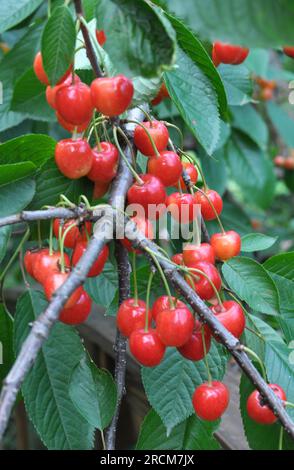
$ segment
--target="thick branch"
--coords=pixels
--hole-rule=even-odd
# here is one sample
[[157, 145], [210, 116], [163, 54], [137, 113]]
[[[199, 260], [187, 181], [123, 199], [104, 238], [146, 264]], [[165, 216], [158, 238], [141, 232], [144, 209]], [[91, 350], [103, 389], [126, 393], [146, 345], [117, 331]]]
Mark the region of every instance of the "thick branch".
[[40, 220], [46, 220], [58, 218], [63, 219], [80, 218], [84, 218], [90, 215], [90, 213], [83, 204], [72, 209], [54, 207], [49, 209], [32, 211], [23, 211], [17, 214], [1, 218], [0, 221], [0, 227], [16, 224], [23, 222], [32, 222]]

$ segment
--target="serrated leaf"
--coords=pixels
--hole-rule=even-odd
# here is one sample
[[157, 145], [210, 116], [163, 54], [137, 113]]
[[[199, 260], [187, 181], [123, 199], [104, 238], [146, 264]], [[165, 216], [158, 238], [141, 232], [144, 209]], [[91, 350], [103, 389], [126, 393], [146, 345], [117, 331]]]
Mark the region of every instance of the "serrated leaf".
[[110, 373], [106, 370], [98, 369], [94, 363], [88, 358], [82, 358], [80, 362], [74, 369], [70, 380], [69, 389], [69, 396], [80, 414], [85, 418], [88, 423], [101, 431], [107, 427], [111, 421], [116, 408], [117, 396], [116, 385]]
[[[69, 449], [91, 449], [93, 442], [93, 426], [89, 425], [86, 421], [77, 411], [70, 399], [68, 391], [69, 382], [73, 369], [86, 354], [79, 337], [73, 328], [58, 322], [52, 328], [48, 339], [43, 345], [33, 366], [25, 378], [22, 388], [26, 409], [41, 438], [48, 449], [62, 450]], [[46, 307], [47, 303], [43, 295], [39, 292], [30, 290], [18, 300], [15, 318], [15, 343], [17, 353], [30, 330], [30, 325]]]
[[275, 330], [268, 324], [264, 321], [255, 315], [247, 313], [246, 318], [246, 325], [247, 327], [244, 332], [246, 345], [255, 352], [259, 356], [262, 361], [264, 361], [265, 353], [265, 346], [267, 342], [279, 342], [283, 343], [283, 340], [279, 333]]
[[237, 66], [239, 67], [228, 65], [220, 65], [218, 68], [222, 81], [224, 85], [227, 97], [228, 104], [232, 106], [242, 106], [249, 103], [253, 101], [251, 96], [253, 88], [248, 69], [242, 65]]
[[10, 226], [5, 226], [0, 228], [0, 264], [3, 259], [6, 253], [7, 247], [10, 237], [12, 229], [12, 227]]
[[252, 252], [256, 251], [265, 250], [269, 248], [275, 244], [277, 240], [277, 237], [271, 237], [267, 235], [265, 235], [261, 233], [249, 233], [251, 234], [244, 235], [242, 238], [241, 251], [244, 252]]
[[233, 127], [237, 128], [249, 136], [255, 143], [258, 146], [263, 150], [266, 150], [268, 141], [268, 130], [265, 122], [260, 115], [255, 109], [252, 105], [248, 104], [242, 107], [238, 106], [232, 106], [231, 111], [233, 115]]
[[267, 104], [267, 111], [270, 118], [274, 126], [280, 135], [284, 143], [288, 146], [294, 148], [294, 140], [293, 129], [294, 123], [293, 116], [291, 113], [291, 108], [287, 109], [284, 109], [279, 105], [273, 102]]
[[135, 77], [133, 80], [134, 90], [134, 94], [132, 102], [132, 105], [135, 106], [139, 105], [145, 102], [148, 102], [155, 97], [160, 87], [161, 80], [158, 78], [148, 79], [141, 77]]
[[39, 167], [48, 160], [54, 158], [54, 152], [56, 144], [56, 141], [47, 135], [37, 134], [27, 134], [8, 141], [0, 145], [0, 160], [1, 164], [17, 163], [31, 161], [35, 166]]
[[13, 340], [13, 319], [6, 309], [4, 305], [0, 303], [0, 388], [1, 390], [3, 380], [7, 375], [14, 361]]
[[97, 305], [101, 305], [107, 310], [110, 306], [113, 300], [118, 289], [118, 282], [117, 271], [113, 264], [108, 261], [105, 265], [103, 271], [100, 275], [86, 280], [85, 287], [86, 290], [90, 296]]
[[240, 299], [244, 301], [254, 310], [265, 314], [276, 315], [279, 313], [279, 297], [277, 289], [272, 279], [262, 265], [252, 259], [245, 257], [235, 257], [223, 264], [222, 272], [228, 286], [237, 294]]
[[76, 34], [74, 21], [71, 12], [67, 6], [60, 6], [55, 9], [47, 22], [43, 32], [42, 39], [41, 50], [44, 68], [48, 77], [50, 84], [54, 86], [65, 73], [69, 67], [73, 59], [75, 47]]
[[39, 7], [43, 0], [10, 0], [9, 2], [5, 1], [1, 1], [0, 16], [0, 34], [7, 30], [20, 23], [32, 13], [33, 13], [35, 9]]
[[14, 182], [4, 185], [0, 187], [0, 216], [2, 217], [17, 213], [24, 209], [31, 201], [33, 199], [35, 192], [35, 181], [30, 178], [25, 178], [18, 181], [17, 184]]
[[227, 170], [225, 162], [224, 154], [224, 150], [220, 149], [213, 153], [212, 158], [203, 151], [200, 151], [199, 154], [201, 161], [202, 169], [205, 175], [205, 178], [209, 187], [211, 187], [221, 195], [223, 195], [226, 189], [227, 183]]

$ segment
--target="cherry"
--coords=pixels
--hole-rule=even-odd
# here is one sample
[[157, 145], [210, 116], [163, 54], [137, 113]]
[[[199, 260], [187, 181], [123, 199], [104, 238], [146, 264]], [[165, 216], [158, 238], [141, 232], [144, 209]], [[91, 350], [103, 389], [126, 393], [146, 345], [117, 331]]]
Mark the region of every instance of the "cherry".
[[168, 211], [170, 212], [172, 217], [180, 223], [184, 224], [192, 221], [196, 216], [196, 211], [195, 200], [194, 196], [188, 193], [182, 193], [176, 192], [171, 194], [167, 198], [166, 203]]
[[[197, 170], [193, 164], [189, 162], [182, 162], [182, 166], [186, 173], [189, 177], [192, 185], [195, 185], [198, 179], [198, 174]], [[183, 190], [187, 189], [186, 188], [186, 185], [182, 177], [173, 185], [177, 188], [178, 188], [179, 183], [181, 188]]]
[[61, 117], [67, 122], [75, 125], [79, 125], [83, 124], [91, 119], [93, 112], [93, 106], [91, 98], [91, 89], [85, 84], [81, 82], [67, 86], [63, 86], [57, 91], [56, 96], [56, 108]]
[[[102, 271], [107, 260], [109, 255], [109, 249], [107, 245], [105, 245], [92, 265], [86, 277], [95, 277], [99, 275]], [[86, 250], [88, 245], [88, 242], [84, 240], [79, 240], [76, 244], [72, 256], [72, 265], [75, 266], [78, 262]]]
[[214, 421], [221, 417], [227, 408], [229, 401], [230, 394], [228, 389], [224, 383], [217, 381], [212, 381], [212, 383], [204, 383], [197, 387], [193, 395], [192, 400], [193, 406], [197, 415], [202, 419], [208, 421]]
[[225, 232], [217, 233], [212, 235], [210, 242], [213, 249], [216, 257], [220, 260], [224, 261], [236, 256], [240, 253], [241, 245], [241, 239], [238, 233], [232, 230]]
[[192, 361], [198, 361], [203, 359], [205, 355], [205, 352], [208, 353], [210, 349], [211, 343], [211, 334], [208, 328], [204, 327], [203, 332], [204, 339], [205, 343], [205, 350], [203, 346], [202, 329], [202, 324], [196, 319], [194, 330], [189, 340], [182, 346], [177, 349], [183, 357]]
[[105, 195], [108, 192], [110, 185], [107, 181], [107, 183], [99, 182], [101, 181], [96, 181], [94, 184], [93, 195], [93, 199], [99, 199]]
[[233, 301], [224, 301], [222, 306], [218, 304], [210, 307], [213, 312], [222, 325], [234, 336], [237, 338], [240, 338], [245, 328], [246, 319], [242, 308], [237, 302]]
[[134, 89], [132, 81], [123, 75], [119, 75], [115, 77], [105, 78], [98, 78], [93, 81], [91, 85], [91, 94], [94, 107], [101, 113], [110, 117], [116, 116], [121, 114], [127, 109], [131, 102], [133, 97]]
[[[38, 52], [35, 57], [33, 65], [33, 67], [35, 74], [39, 80], [41, 82], [46, 85], [49, 85], [49, 81], [46, 73], [43, 66], [43, 62], [41, 52]], [[70, 73], [72, 68], [72, 66], [70, 66], [66, 73], [62, 76], [58, 82], [58, 84], [62, 82]]]
[[290, 157], [286, 157], [284, 161], [284, 165], [283, 165], [286, 170], [293, 170], [294, 168], [294, 157], [292, 156], [288, 156]]
[[99, 181], [105, 183], [109, 182], [116, 176], [119, 156], [118, 149], [112, 143], [108, 142], [101, 142], [99, 150], [96, 146], [93, 150], [93, 160], [91, 169], [88, 174], [87, 177], [94, 182]]
[[140, 364], [146, 367], [152, 367], [156, 366], [160, 363], [163, 358], [165, 351], [165, 346], [161, 341], [155, 329], [149, 328], [147, 332], [143, 329], [139, 329], [132, 332], [129, 339], [129, 345], [131, 353]]
[[175, 152], [171, 151], [164, 151], [160, 152], [159, 156], [155, 156], [149, 159], [147, 167], [148, 169], [148, 173], [152, 174], [158, 177], [165, 186], [171, 186], [175, 184], [178, 180], [182, 172], [182, 165], [181, 161], [179, 157]]
[[[66, 234], [64, 242], [64, 246], [68, 248], [74, 248], [78, 240], [82, 237], [83, 240], [87, 240], [87, 232], [90, 237], [91, 229], [92, 226], [90, 221], [86, 221], [81, 228], [81, 231], [75, 219], [69, 219], [62, 224], [61, 234], [63, 235], [65, 231], [70, 225], [75, 224]], [[56, 238], [59, 238], [59, 230], [61, 219], [55, 219], [53, 223], [53, 231]]]
[[55, 159], [57, 166], [62, 174], [71, 179], [76, 179], [80, 178], [84, 176], [90, 171], [92, 164], [93, 160], [93, 156], [91, 148], [88, 143], [86, 139], [70, 139], [65, 139], [58, 142], [55, 149]]
[[59, 89], [64, 86], [68, 86], [72, 84], [73, 83], [80, 83], [81, 81], [78, 75], [74, 74], [74, 79], [70, 73], [59, 85], [56, 85], [52, 87], [51, 86], [47, 86], [46, 91], [46, 99], [49, 106], [56, 110], [56, 94]]
[[194, 326], [194, 318], [192, 314], [189, 309], [185, 306], [179, 306], [181, 307], [168, 308], [159, 312], [156, 318], [156, 330], [162, 342], [167, 346], [173, 346], [177, 347], [181, 346], [187, 342], [190, 338], [192, 334]]
[[28, 250], [25, 252], [24, 259], [24, 266], [27, 273], [32, 277], [34, 277], [33, 271], [33, 267], [35, 262], [36, 257], [41, 250], [39, 249], [31, 249], [33, 250]]
[[[138, 330], [144, 328], [146, 320], [146, 303], [142, 300], [138, 299], [137, 302], [134, 298], [130, 298], [122, 302], [118, 310], [117, 317], [117, 326], [120, 331], [124, 336], [129, 337], [133, 331]], [[148, 320], [150, 326], [152, 316], [150, 309], [148, 312]]]
[[[212, 190], [207, 190], [204, 194], [199, 191], [195, 194], [195, 203], [201, 205], [201, 212], [204, 219], [208, 221], [217, 218], [211, 204], [214, 206], [215, 210], [218, 215], [222, 212], [223, 202], [221, 197], [216, 191]], [[209, 200], [211, 203], [210, 205]]]
[[288, 56], [292, 58], [294, 58], [294, 47], [292, 46], [287, 46], [283, 48], [283, 52]]
[[171, 257], [171, 261], [175, 263], [176, 264], [180, 265], [184, 264], [183, 259], [183, 254], [181, 253], [177, 253], [179, 254], [176, 254]]
[[77, 126], [73, 124], [69, 123], [63, 119], [63, 118], [57, 111], [56, 113], [56, 117], [60, 125], [69, 132], [72, 133], [76, 131], [76, 132], [80, 133], [87, 129], [88, 126], [90, 122], [90, 120], [87, 121]]
[[191, 273], [199, 279], [193, 278], [193, 286], [196, 292], [202, 300], [208, 300], [214, 297], [215, 293], [213, 288], [211, 284], [212, 282], [216, 288], [219, 292], [222, 283], [221, 278], [217, 269], [214, 265], [205, 261], [201, 261], [189, 266], [189, 268], [194, 268], [199, 270], [203, 272], [210, 279], [211, 283], [210, 283], [207, 278], [199, 273], [191, 271]]
[[[156, 177], [147, 173], [139, 176], [143, 183], [135, 182], [129, 189], [127, 195], [129, 205], [130, 204], [136, 204], [140, 205], [145, 212], [145, 217], [152, 218], [158, 218], [162, 213], [165, 208], [166, 194], [165, 189], [161, 181]], [[155, 208], [150, 207], [151, 205], [160, 207]], [[156, 209], [156, 212], [154, 211], [152, 209]]]
[[[47, 275], [43, 283], [44, 291], [46, 297], [48, 301], [50, 301], [55, 292], [62, 286], [67, 279], [70, 273], [69, 271], [63, 273], [59, 271], [55, 272], [52, 272]], [[80, 297], [84, 289], [80, 286], [74, 291], [68, 299], [63, 308], [71, 308], [76, 304]]]
[[260, 95], [260, 99], [264, 101], [268, 101], [273, 99], [274, 94], [272, 89], [270, 88], [265, 88], [261, 90]]
[[162, 83], [162, 84], [157, 95], [156, 96], [151, 102], [151, 103], [153, 106], [157, 105], [161, 102], [166, 98], [169, 98], [169, 94], [167, 89], [165, 83]]
[[[153, 225], [152, 224], [148, 219], [146, 219], [136, 216], [132, 217], [131, 216], [131, 220], [136, 224], [138, 230], [143, 233], [145, 237], [149, 239], [153, 239], [154, 237]], [[132, 245], [131, 241], [126, 238], [125, 238], [121, 240], [121, 243], [126, 247], [128, 251], [137, 253], [138, 254], [142, 252], [138, 249], [133, 248]]]
[[[255, 390], [249, 396], [247, 402], [247, 410], [249, 417], [258, 423], [263, 424], [272, 424], [276, 422], [277, 418], [271, 410], [263, 401], [263, 399], [259, 391]], [[277, 397], [284, 401], [286, 400], [286, 395], [283, 389], [279, 385], [275, 384], [269, 384], [268, 386], [271, 388]]]
[[[169, 296], [165, 295], [157, 298], [153, 304], [152, 309], [152, 318], [156, 321], [158, 314], [162, 311], [170, 308], [170, 305]], [[186, 307], [186, 306], [181, 300], [177, 299], [174, 297], [172, 297], [172, 300], [175, 305], [175, 307]]]
[[106, 35], [104, 31], [105, 30], [96, 30], [96, 38], [100, 46], [102, 46], [105, 44], [107, 37], [106, 39]]
[[245, 61], [249, 53], [249, 49], [239, 46], [229, 44], [220, 42], [215, 42], [213, 45], [213, 49], [212, 58], [216, 67], [220, 63], [235, 65], [240, 64]]
[[[59, 252], [53, 252], [50, 256], [50, 252], [48, 248], [44, 248], [39, 250], [36, 255], [33, 261], [32, 266], [33, 277], [39, 282], [43, 284], [47, 278], [52, 273], [60, 271], [61, 253]], [[70, 266], [70, 260], [68, 255], [64, 252], [64, 260], [65, 266]]]
[[62, 309], [59, 316], [59, 320], [63, 323], [73, 325], [82, 323], [86, 320], [89, 315], [91, 311], [92, 302], [89, 296], [83, 288], [81, 294], [75, 305], [71, 307]]
[[212, 247], [209, 243], [201, 243], [200, 245], [188, 244], [184, 246], [183, 253], [183, 260], [186, 266], [190, 267], [189, 266], [199, 262], [200, 261], [206, 261], [212, 264], [216, 263], [215, 262], [215, 256], [214, 251]]
[[[163, 151], [166, 147], [168, 143], [169, 135], [167, 128], [163, 122], [159, 121], [148, 121], [142, 123], [146, 128], [152, 138], [156, 148], [159, 152]], [[138, 125], [135, 129], [134, 134], [134, 142], [136, 146], [144, 156], [153, 156], [155, 152], [152, 145], [148, 135], [144, 128]]]
[[267, 80], [261, 77], [256, 77], [255, 80], [258, 85], [262, 88], [265, 89], [265, 88], [274, 90], [276, 87], [277, 86], [276, 81], [272, 80]]

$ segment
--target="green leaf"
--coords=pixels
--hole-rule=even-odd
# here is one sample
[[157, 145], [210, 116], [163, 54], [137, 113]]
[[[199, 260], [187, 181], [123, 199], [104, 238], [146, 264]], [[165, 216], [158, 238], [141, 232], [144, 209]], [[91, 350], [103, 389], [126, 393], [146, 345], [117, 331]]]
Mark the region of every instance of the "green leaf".
[[[72, 372], [81, 359], [86, 355], [80, 339], [74, 328], [68, 326], [58, 322], [53, 327], [47, 340], [43, 345], [32, 368], [27, 375], [22, 387], [25, 405], [30, 418], [47, 448], [55, 450], [91, 449], [93, 442], [93, 426], [89, 425], [86, 421], [78, 412], [69, 398], [68, 389]], [[18, 300], [15, 318], [15, 342], [16, 352], [19, 352], [21, 346], [30, 331], [30, 325], [46, 307], [47, 303], [42, 293], [35, 291], [28, 291]]]
[[13, 319], [10, 315], [5, 308], [3, 304], [0, 304], [0, 388], [1, 390], [3, 380], [7, 375], [14, 361], [13, 340]]
[[220, 149], [213, 153], [212, 158], [203, 151], [200, 151], [200, 154], [202, 169], [205, 175], [205, 178], [209, 186], [213, 188], [221, 195], [223, 195], [226, 189], [227, 183], [227, 172], [224, 155], [224, 150]]
[[195, 416], [192, 416], [175, 427], [171, 432], [169, 436], [167, 436], [166, 429], [158, 414], [152, 409], [151, 409], [144, 419], [144, 420], [141, 426], [140, 432], [136, 446], [136, 450], [219, 450], [220, 448], [219, 444], [213, 436], [213, 432], [217, 429], [219, 422], [208, 423], [201, 420]]
[[244, 257], [236, 257], [223, 264], [222, 271], [227, 284], [238, 296], [242, 300], [246, 302], [252, 309], [265, 314], [276, 315], [279, 313], [279, 296], [275, 284], [263, 266], [252, 259]]
[[251, 95], [252, 93], [252, 80], [251, 82], [248, 69], [242, 65], [237, 66], [239, 67], [228, 65], [220, 65], [218, 68], [222, 81], [224, 85], [227, 97], [228, 104], [232, 106], [242, 106], [252, 101]]
[[161, 81], [159, 78], [148, 79], [141, 77], [135, 77], [133, 80], [134, 90], [134, 94], [132, 102], [133, 106], [139, 105], [145, 102], [148, 102], [156, 96], [158, 91], [160, 87]]
[[12, 229], [11, 226], [5, 226], [0, 228], [0, 264], [3, 259], [6, 253], [7, 247], [10, 237]]
[[56, 141], [47, 135], [37, 134], [28, 134], [8, 141], [0, 145], [0, 160], [1, 164], [5, 164], [25, 162], [31, 161], [35, 166], [39, 167], [48, 160], [54, 158], [54, 154], [56, 143]]
[[[244, 210], [240, 206], [230, 202], [224, 201], [224, 207], [221, 216], [224, 227], [233, 230], [237, 231], [241, 236], [248, 233], [250, 229], [250, 220], [248, 216]], [[219, 226], [216, 220], [215, 221], [207, 222], [207, 226], [210, 234], [217, 232], [219, 232]]]
[[109, 425], [115, 411], [117, 399], [116, 385], [110, 373], [106, 370], [98, 369], [94, 363], [88, 358], [82, 358], [80, 362], [74, 369], [70, 380], [69, 389], [69, 396], [80, 414], [85, 418], [88, 423], [101, 431]]
[[100, 275], [93, 278], [89, 278], [86, 280], [85, 287], [86, 290], [90, 296], [97, 305], [101, 305], [107, 310], [110, 306], [114, 298], [118, 288], [118, 282], [117, 271], [113, 265], [113, 264], [108, 261], [105, 265], [103, 271]]
[[[207, 379], [207, 373], [205, 365], [203, 361], [196, 362], [188, 361], [180, 355], [176, 349], [169, 348], [166, 352], [164, 359], [159, 366], [152, 368], [142, 368], [142, 378], [145, 391], [148, 399], [151, 405], [161, 418], [167, 430], [169, 436], [174, 427], [193, 414], [192, 397], [195, 388]], [[215, 380], [221, 379], [224, 375], [226, 363], [226, 358], [217, 347], [213, 344], [208, 356], [209, 366], [212, 374]]]
[[238, 106], [231, 107], [231, 111], [233, 115], [233, 126], [248, 135], [255, 143], [258, 146], [263, 150], [266, 150], [267, 146], [268, 138], [268, 130], [265, 122], [260, 115], [253, 106], [248, 104], [242, 107]]
[[20, 23], [26, 18], [33, 13], [35, 9], [39, 7], [43, 0], [10, 0], [9, 2], [5, 1], [1, 1], [0, 16], [0, 34], [7, 30]]
[[35, 181], [30, 178], [25, 178], [18, 181], [17, 184], [14, 182], [4, 185], [0, 187], [0, 216], [3, 217], [19, 212], [25, 208], [29, 204], [33, 198], [35, 193]]
[[41, 50], [44, 68], [48, 77], [50, 84], [55, 85], [68, 69], [73, 59], [75, 47], [76, 34], [74, 21], [71, 13], [68, 7], [64, 6], [60, 6], [54, 10], [45, 27], [43, 32]]
[[243, 252], [252, 252], [256, 251], [265, 250], [269, 248], [275, 244], [277, 240], [277, 237], [272, 237], [259, 233], [251, 233], [242, 237], [242, 241], [241, 250]]
[[7, 184], [24, 178], [32, 174], [36, 171], [36, 166], [31, 162], [22, 162], [20, 163], [10, 164], [4, 165], [0, 165], [0, 187]]
[[168, 69], [172, 66], [175, 56], [175, 34], [170, 24], [162, 14], [159, 9], [142, 0], [100, 0], [98, 3], [97, 14], [98, 25], [100, 18], [103, 18], [103, 28], [106, 34], [107, 38], [104, 48], [109, 55], [119, 73], [132, 77], [140, 76], [145, 77], [160, 77], [163, 71]]
[[[264, 361], [265, 353], [265, 346], [267, 342], [279, 342], [284, 343], [282, 338], [279, 333], [275, 330], [267, 323], [255, 315], [247, 314], [246, 317], [246, 326], [249, 328], [244, 331], [246, 341], [245, 342], [247, 346], [255, 352], [259, 356], [262, 361]], [[257, 334], [253, 333], [252, 331], [256, 332]], [[260, 335], [261, 337], [257, 336]]]
[[273, 102], [269, 102], [271, 103], [267, 103], [267, 111], [270, 118], [274, 126], [280, 135], [285, 144], [290, 147], [294, 148], [294, 138], [293, 129], [294, 123], [293, 116], [291, 113], [291, 107], [288, 109], [284, 109], [280, 106]]

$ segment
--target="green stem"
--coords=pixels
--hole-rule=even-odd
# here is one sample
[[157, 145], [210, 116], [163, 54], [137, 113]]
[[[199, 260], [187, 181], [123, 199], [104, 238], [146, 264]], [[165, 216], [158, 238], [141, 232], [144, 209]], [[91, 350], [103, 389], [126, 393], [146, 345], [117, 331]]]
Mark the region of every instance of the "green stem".
[[124, 132], [119, 126], [117, 129], [120, 134], [124, 139], [130, 150], [132, 158], [132, 164], [136, 172], [136, 158], [133, 149], [133, 147], [130, 141], [127, 136]]
[[144, 114], [146, 118], [150, 123], [150, 127], [152, 127], [152, 119], [149, 113], [141, 107], [139, 106], [136, 107]]
[[93, 127], [96, 141], [98, 152], [101, 152], [101, 145], [99, 136], [96, 125], [95, 120], [95, 113], [94, 111], [93, 122]]
[[196, 190], [203, 194], [209, 203], [211, 207], [212, 208], [218, 223], [223, 234], [225, 234], [225, 230], [222, 223], [220, 218], [213, 204], [208, 196], [205, 191], [202, 190], [196, 186], [194, 186]]
[[284, 405], [287, 406], [294, 408], [294, 403], [288, 402], [289, 401], [284, 401]]
[[146, 127], [145, 125], [140, 122], [136, 120], [129, 120], [128, 118], [127, 122], [129, 123], [133, 123], [136, 124], [144, 129], [149, 139], [151, 144], [154, 151], [154, 153], [158, 158], [160, 155], [160, 154], [149, 131]]
[[265, 367], [262, 361], [259, 357], [254, 351], [247, 347], [243, 345], [242, 348], [242, 349], [254, 358], [255, 358], [257, 362], [258, 362], [260, 366], [262, 371], [262, 375], [266, 383], [267, 381], [267, 376], [266, 372]]
[[193, 159], [190, 155], [180, 149], [179, 148], [179, 152], [187, 158], [188, 158], [189, 162], [196, 166], [197, 169], [201, 176], [201, 177], [205, 191], [208, 189], [208, 186], [203, 172], [200, 164]]
[[153, 260], [155, 265], [156, 265], [157, 269], [159, 272], [161, 277], [166, 291], [169, 299], [170, 308], [173, 309], [175, 308], [170, 289], [166, 278], [162, 268], [160, 264], [157, 259], [156, 255], [151, 250], [146, 247], [145, 246], [145, 251], [147, 251], [149, 253]]
[[205, 340], [205, 335], [204, 328], [202, 325], [201, 329], [201, 333], [203, 346], [204, 354], [204, 359], [207, 372], [208, 382], [209, 385], [213, 384], [212, 383], [212, 377], [209, 365], [207, 356], [207, 352]]
[[170, 127], [176, 129], [180, 137], [180, 148], [183, 148], [184, 146], [184, 137], [182, 132], [179, 128], [179, 127], [174, 124], [172, 124], [168, 122], [164, 122], [164, 124], [168, 127]]
[[137, 173], [129, 162], [119, 143], [117, 135], [117, 129], [114, 125], [113, 130], [113, 137], [116, 145], [119, 150], [120, 154], [128, 168], [133, 175], [135, 179], [139, 185], [143, 185], [144, 183], [143, 181]]
[[132, 253], [132, 270], [133, 274], [134, 292], [134, 305], [137, 306], [138, 304], [138, 286], [137, 282], [136, 263], [136, 253], [134, 250]]
[[22, 248], [23, 244], [27, 241], [28, 238], [30, 233], [30, 229], [28, 228], [25, 233], [10, 259], [6, 266], [2, 272], [0, 276], [0, 283], [2, 283], [4, 278], [8, 271], [11, 266], [17, 257], [19, 252]]
[[[191, 275], [198, 280], [198, 277], [194, 275], [193, 276], [193, 272], [197, 273], [206, 278], [209, 283], [213, 289], [214, 292], [216, 297], [219, 304], [220, 305], [223, 307], [222, 301], [220, 297], [219, 293], [214, 284], [211, 280], [207, 274], [200, 270], [196, 268], [188, 268]], [[191, 272], [192, 270], [192, 274]]]
[[53, 219], [51, 219], [50, 223], [49, 240], [49, 255], [52, 256], [53, 252]]
[[280, 429], [279, 438], [278, 450], [283, 450], [283, 428], [281, 425]]
[[66, 228], [63, 234], [60, 239], [60, 249], [61, 257], [60, 255], [61, 263], [61, 272], [64, 273], [65, 273], [65, 269], [64, 254], [64, 242], [67, 234], [71, 229], [77, 225], [76, 223], [72, 223]]
[[154, 274], [151, 270], [149, 277], [147, 286], [146, 299], [146, 305], [145, 324], [145, 332], [148, 332], [149, 324], [149, 315], [150, 299], [150, 295], [152, 282], [154, 275]]

